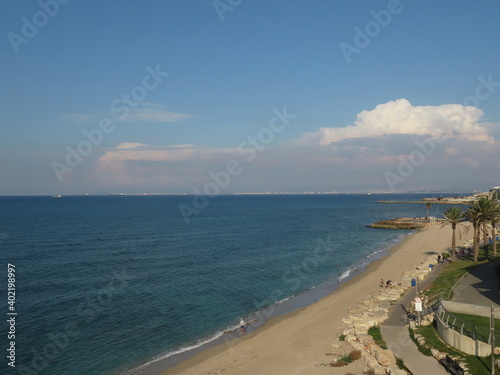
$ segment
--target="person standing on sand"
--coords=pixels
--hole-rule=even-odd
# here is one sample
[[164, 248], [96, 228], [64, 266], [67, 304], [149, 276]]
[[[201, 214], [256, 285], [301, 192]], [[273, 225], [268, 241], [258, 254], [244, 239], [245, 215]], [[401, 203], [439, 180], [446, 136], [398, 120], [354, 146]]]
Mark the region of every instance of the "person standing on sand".
[[245, 334], [246, 329], [245, 328], [245, 322], [242, 317], [241, 319], [240, 317], [240, 330], [242, 335]]
[[437, 258], [438, 260], [438, 264], [441, 263], [441, 255], [439, 254]]

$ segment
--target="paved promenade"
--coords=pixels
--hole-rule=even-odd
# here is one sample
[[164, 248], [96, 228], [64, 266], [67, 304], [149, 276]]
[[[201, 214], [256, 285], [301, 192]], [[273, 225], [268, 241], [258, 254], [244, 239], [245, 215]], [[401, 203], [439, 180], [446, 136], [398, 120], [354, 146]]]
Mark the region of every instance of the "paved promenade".
[[[448, 311], [490, 317], [490, 305], [495, 305], [496, 317], [500, 319], [500, 304], [499, 281], [494, 269], [500, 262], [496, 261], [485, 265], [474, 270], [462, 279], [455, 288], [452, 300], [443, 302]], [[443, 375], [447, 374], [443, 367], [432, 357], [425, 356], [419, 352], [416, 346], [409, 337], [408, 328], [403, 325], [403, 316], [412, 299], [416, 296], [416, 288], [411, 288], [391, 307], [389, 317], [381, 327], [381, 333], [389, 348], [394, 352], [396, 356], [402, 359], [409, 370], [415, 375]], [[444, 266], [440, 263], [425, 280], [419, 283], [419, 290], [423, 289], [433, 281]]]
[[[407, 368], [415, 375], [447, 375], [446, 371], [434, 358], [423, 355], [418, 349], [414, 342], [410, 340], [408, 329], [403, 323], [403, 316], [411, 302], [416, 295], [416, 291], [414, 287], [405, 293], [391, 308], [389, 318], [385, 321], [381, 327], [382, 336], [387, 344], [389, 349], [393, 351], [395, 355], [403, 360]], [[423, 288], [432, 282], [442, 268], [444, 264], [438, 264], [425, 280], [419, 283], [419, 290]]]
[[481, 306], [488, 306], [495, 305], [496, 307], [500, 306], [499, 282], [494, 269], [500, 263], [499, 261], [495, 261], [475, 269], [462, 279], [460, 283], [454, 288], [453, 293], [452, 302], [456, 302], [464, 304], [469, 304]]

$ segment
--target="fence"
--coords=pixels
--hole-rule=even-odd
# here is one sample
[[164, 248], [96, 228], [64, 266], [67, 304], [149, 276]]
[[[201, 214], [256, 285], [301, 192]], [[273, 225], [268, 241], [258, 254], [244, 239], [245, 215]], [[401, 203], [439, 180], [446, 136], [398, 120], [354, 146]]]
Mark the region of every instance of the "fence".
[[[446, 310], [440, 299], [438, 305], [436, 312], [439, 316], [444, 324], [451, 329], [459, 333], [464, 336], [470, 337], [471, 339], [483, 342], [487, 344], [491, 343], [490, 338], [491, 333], [489, 328], [482, 327], [463, 320], [452, 313]], [[500, 332], [494, 331], [495, 346], [500, 346]]]
[[[443, 300], [441, 293], [436, 295], [428, 298], [424, 304], [424, 307], [421, 315], [426, 316], [432, 313], [439, 316], [442, 322], [449, 328], [459, 333], [459, 334], [490, 345], [490, 329], [473, 324], [462, 319], [447, 310], [442, 302]], [[411, 320], [417, 320], [416, 313], [411, 312], [406, 315], [405, 323]], [[495, 346], [500, 346], [500, 332], [496, 331], [494, 332], [495, 342]]]

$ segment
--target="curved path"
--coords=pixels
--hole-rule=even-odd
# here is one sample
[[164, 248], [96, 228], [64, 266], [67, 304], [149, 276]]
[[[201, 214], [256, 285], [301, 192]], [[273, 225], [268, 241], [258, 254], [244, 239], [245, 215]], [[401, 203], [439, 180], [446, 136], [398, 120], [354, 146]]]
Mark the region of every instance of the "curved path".
[[[390, 350], [399, 358], [403, 360], [406, 367], [415, 375], [446, 375], [447, 371], [432, 357], [426, 356], [420, 352], [414, 342], [410, 339], [408, 328], [403, 325], [403, 316], [406, 312], [406, 308], [417, 294], [413, 287], [405, 293], [398, 301], [394, 302], [390, 310], [388, 319], [381, 326], [381, 333]], [[444, 265], [439, 263], [430, 274], [423, 281], [419, 282], [419, 290], [424, 288], [434, 280]]]
[[473, 270], [459, 282], [453, 290], [453, 297], [451, 301], [456, 302], [483, 306], [500, 305], [499, 282], [496, 274], [494, 268], [500, 264], [500, 261], [495, 261], [486, 264]]
[[453, 290], [453, 296], [451, 300], [443, 302], [444, 307], [450, 312], [461, 313], [489, 317], [491, 314], [491, 306], [493, 305], [497, 311], [500, 304], [499, 281], [494, 269], [500, 262], [499, 260], [485, 264], [475, 269], [468, 274], [457, 284]]

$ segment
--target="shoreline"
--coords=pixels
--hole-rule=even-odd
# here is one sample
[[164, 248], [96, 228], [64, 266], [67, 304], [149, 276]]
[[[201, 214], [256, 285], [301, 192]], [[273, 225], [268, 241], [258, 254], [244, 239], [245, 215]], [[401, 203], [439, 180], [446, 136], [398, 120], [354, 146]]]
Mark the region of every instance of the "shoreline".
[[[306, 308], [333, 293], [346, 282], [364, 273], [369, 265], [387, 256], [389, 251], [416, 232], [415, 230], [404, 230], [393, 239], [383, 243], [371, 253], [363, 256], [338, 276], [334, 276], [309, 289], [283, 299], [271, 305], [246, 315], [244, 320], [247, 321], [245, 339], [268, 327], [270, 321], [276, 318], [284, 318], [301, 309]], [[242, 340], [238, 324], [228, 328], [192, 342], [152, 359], [148, 362], [120, 373], [122, 375], [155, 375], [169, 371], [194, 357], [202, 354], [212, 348], [220, 346], [227, 347], [238, 341]]]
[[358, 305], [364, 300], [380, 291], [379, 282], [380, 278], [399, 282], [403, 272], [418, 264], [429, 255], [436, 254], [447, 249], [451, 241], [451, 232], [448, 226], [442, 228], [438, 224], [414, 232], [406, 236], [400, 242], [386, 250], [386, 255], [367, 264], [360, 273], [340, 284], [337, 289], [313, 303], [285, 315], [273, 317], [257, 330], [246, 335], [208, 348], [181, 362], [174, 367], [166, 368], [163, 359], [153, 363], [135, 373], [144, 375], [155, 374], [166, 375], [189, 374], [213, 374], [225, 372], [244, 375], [258, 373], [289, 374], [343, 374], [353, 368], [354, 364], [342, 369], [323, 366], [331, 360], [327, 355], [343, 330], [342, 319], [348, 317], [348, 310]]

